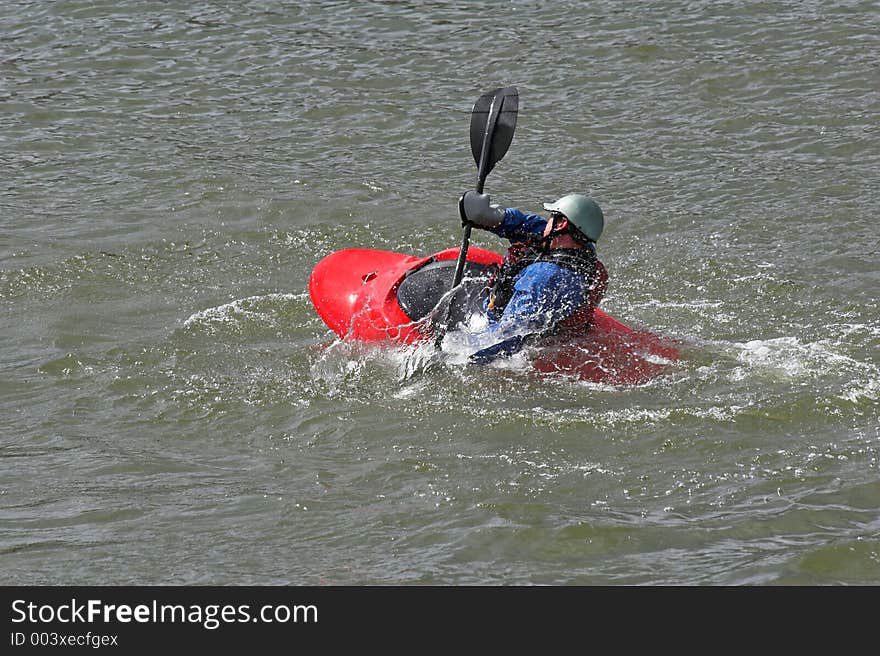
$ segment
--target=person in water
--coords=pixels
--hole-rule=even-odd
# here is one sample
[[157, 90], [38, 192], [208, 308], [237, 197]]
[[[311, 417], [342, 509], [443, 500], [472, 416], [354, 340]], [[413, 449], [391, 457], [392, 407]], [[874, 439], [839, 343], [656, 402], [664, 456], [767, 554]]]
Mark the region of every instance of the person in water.
[[597, 257], [596, 244], [604, 228], [604, 214], [595, 200], [580, 194], [570, 194], [543, 206], [550, 214], [548, 219], [513, 208], [504, 209], [492, 204], [489, 195], [468, 190], [460, 199], [462, 220], [509, 240], [511, 245], [499, 271], [489, 280], [487, 297], [484, 303], [488, 325], [478, 336], [480, 345], [489, 342], [469, 357], [472, 362], [485, 364], [499, 357], [512, 355], [534, 338], [576, 330], [580, 333], [589, 328], [595, 310], [607, 287], [607, 271]]

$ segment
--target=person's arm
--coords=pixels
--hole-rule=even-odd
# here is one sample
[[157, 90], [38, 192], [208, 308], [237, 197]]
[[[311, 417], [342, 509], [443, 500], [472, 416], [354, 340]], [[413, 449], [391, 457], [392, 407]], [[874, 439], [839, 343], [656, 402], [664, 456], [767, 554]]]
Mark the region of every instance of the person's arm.
[[469, 362], [476, 364], [488, 364], [500, 357], [509, 357], [521, 350], [530, 339], [531, 335], [517, 335], [487, 347], [483, 348], [469, 356]]
[[507, 208], [504, 213], [504, 217], [500, 224], [486, 229], [500, 237], [516, 242], [533, 240], [543, 234], [547, 221], [548, 220], [538, 215], [525, 213], [516, 208]]
[[512, 242], [526, 241], [541, 236], [548, 220], [536, 214], [527, 214], [516, 208], [503, 209], [497, 205], [490, 204], [491, 200], [488, 194], [481, 194], [474, 191], [468, 191], [461, 196], [460, 201], [461, 214], [465, 220], [475, 227], [489, 231]]
[[513, 295], [500, 319], [488, 329], [482, 341], [488, 340], [492, 342], [470, 356], [470, 361], [479, 364], [486, 364], [500, 357], [510, 357], [529, 343], [552, 331], [558, 323], [574, 313], [583, 302], [584, 298], [583, 284], [580, 276], [571, 271], [550, 263], [538, 263], [529, 266], [517, 281]]

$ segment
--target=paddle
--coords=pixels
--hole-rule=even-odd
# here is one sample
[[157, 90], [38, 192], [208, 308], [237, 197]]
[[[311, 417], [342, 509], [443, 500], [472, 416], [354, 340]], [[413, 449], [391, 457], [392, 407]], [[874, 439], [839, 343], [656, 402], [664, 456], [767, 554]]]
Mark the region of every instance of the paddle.
[[[507, 152], [512, 141], [516, 124], [518, 108], [518, 92], [516, 87], [505, 87], [483, 94], [474, 105], [471, 116], [470, 133], [471, 149], [478, 168], [476, 191], [483, 194], [485, 180], [488, 174]], [[462, 243], [453, 280], [453, 288], [460, 284], [465, 264], [471, 230], [471, 225], [464, 214], [464, 208], [460, 205], [460, 214], [464, 224], [464, 229]]]
[[[476, 189], [477, 193], [483, 193], [486, 177], [507, 152], [512, 141], [516, 124], [518, 108], [518, 89], [512, 86], [497, 89], [488, 92], [479, 97], [472, 109], [470, 128], [471, 150], [478, 167]], [[465, 215], [461, 202], [459, 208], [464, 228], [461, 247], [459, 253], [452, 283], [453, 290], [460, 284], [463, 277], [472, 226]], [[453, 304], [449, 303], [446, 315], [446, 320], [437, 334], [436, 344], [439, 348]]]

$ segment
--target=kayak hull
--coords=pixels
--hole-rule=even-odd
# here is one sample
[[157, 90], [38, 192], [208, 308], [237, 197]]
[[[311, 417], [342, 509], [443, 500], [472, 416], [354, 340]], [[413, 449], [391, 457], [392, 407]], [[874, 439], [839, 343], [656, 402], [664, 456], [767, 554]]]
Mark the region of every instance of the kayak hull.
[[[427, 339], [431, 336], [422, 317], [411, 317], [404, 312], [398, 299], [399, 288], [412, 273], [434, 263], [454, 264], [458, 256], [458, 248], [451, 248], [427, 257], [416, 257], [398, 253], [368, 249], [345, 249], [326, 256], [314, 268], [309, 281], [310, 297], [320, 317], [341, 338], [372, 342], [389, 340], [407, 343], [413, 343]], [[501, 256], [489, 250], [472, 247], [468, 250], [467, 262], [487, 266], [501, 263]]]
[[[429, 312], [449, 288], [459, 248], [452, 248], [424, 257], [371, 249], [345, 249], [326, 256], [313, 269], [309, 282], [310, 297], [318, 314], [331, 330], [343, 340], [413, 344], [430, 339]], [[588, 381], [615, 384], [642, 384], [663, 373], [679, 358], [678, 348], [672, 340], [648, 331], [634, 329], [597, 308], [591, 326], [581, 335], [567, 335], [564, 342], [557, 338], [551, 338], [536, 349], [531, 357], [532, 365], [537, 372], [562, 374]], [[470, 271], [476, 277], [472, 289], [482, 288], [482, 281], [492, 265], [500, 266], [503, 257], [491, 251], [471, 246], [467, 253], [466, 282]], [[455, 297], [453, 308], [475, 303], [472, 291], [469, 299]]]

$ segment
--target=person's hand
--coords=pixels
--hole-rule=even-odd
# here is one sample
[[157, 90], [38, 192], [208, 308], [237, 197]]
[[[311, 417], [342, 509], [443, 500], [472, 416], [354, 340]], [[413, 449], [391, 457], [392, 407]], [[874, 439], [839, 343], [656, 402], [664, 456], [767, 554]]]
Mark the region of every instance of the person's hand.
[[492, 228], [498, 226], [503, 221], [505, 214], [505, 210], [496, 205], [490, 205], [490, 198], [488, 194], [482, 194], [471, 190], [464, 193], [461, 197], [459, 202], [462, 216], [468, 221], [474, 225], [481, 228]]

